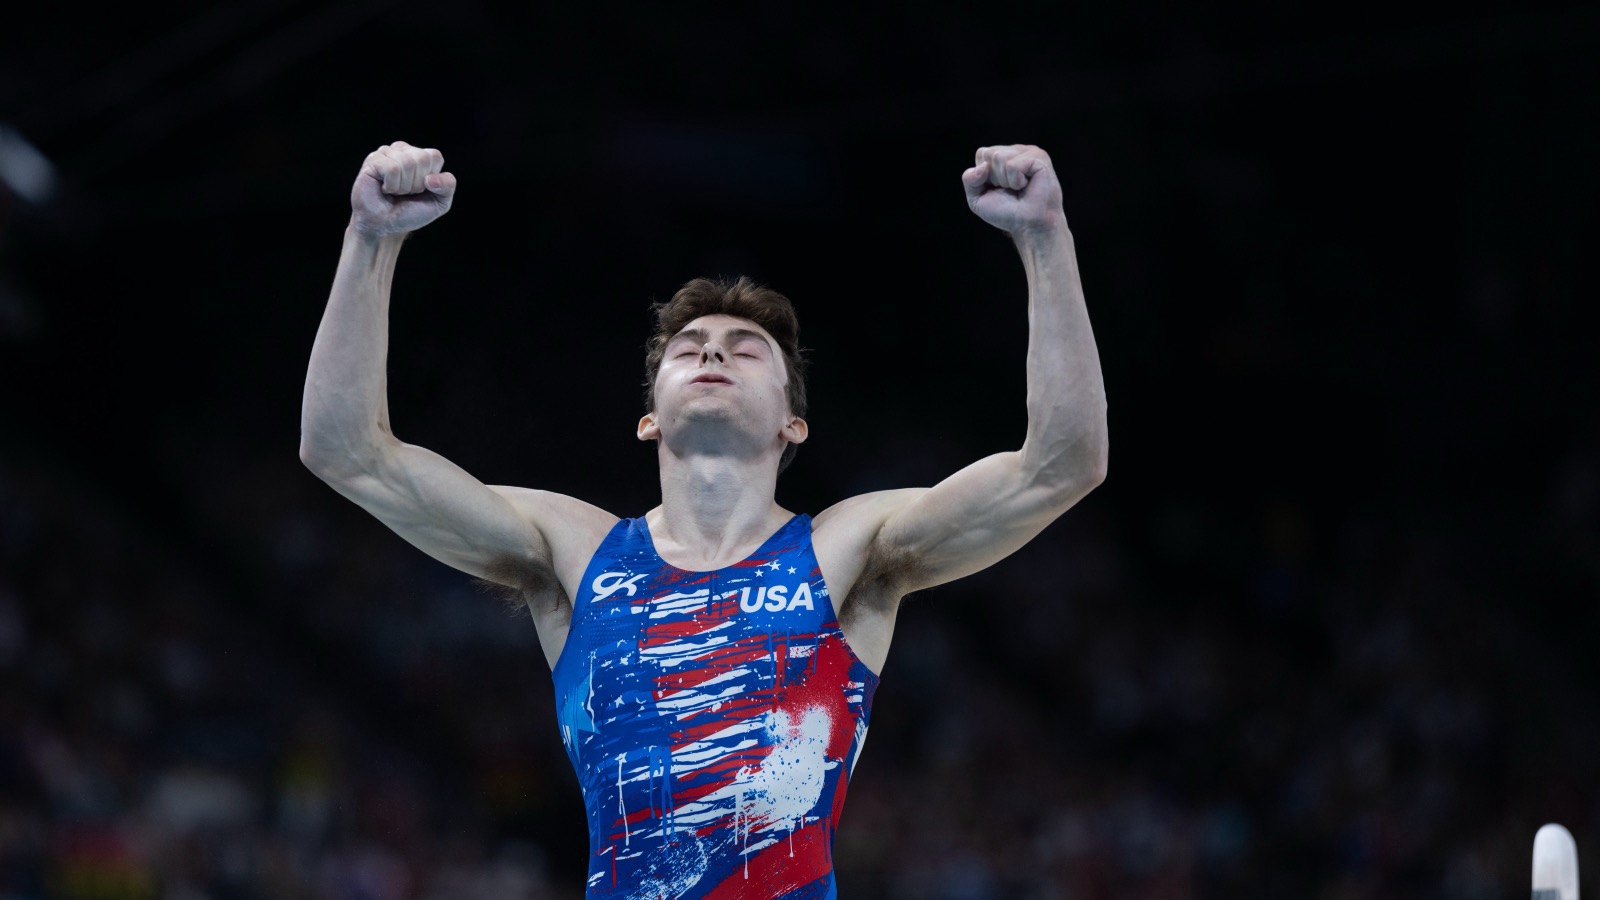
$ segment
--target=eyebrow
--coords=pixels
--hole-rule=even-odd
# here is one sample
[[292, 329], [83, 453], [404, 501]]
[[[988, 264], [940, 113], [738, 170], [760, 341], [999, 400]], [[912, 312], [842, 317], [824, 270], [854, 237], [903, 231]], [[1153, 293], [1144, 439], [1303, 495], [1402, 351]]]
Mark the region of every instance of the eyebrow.
[[[726, 342], [730, 345], [747, 338], [754, 338], [766, 347], [766, 337], [762, 332], [747, 328], [731, 328], [725, 334]], [[710, 339], [710, 334], [705, 328], [688, 328], [680, 331], [669, 340], [668, 345], [674, 344], [681, 339], [688, 339], [703, 344]]]

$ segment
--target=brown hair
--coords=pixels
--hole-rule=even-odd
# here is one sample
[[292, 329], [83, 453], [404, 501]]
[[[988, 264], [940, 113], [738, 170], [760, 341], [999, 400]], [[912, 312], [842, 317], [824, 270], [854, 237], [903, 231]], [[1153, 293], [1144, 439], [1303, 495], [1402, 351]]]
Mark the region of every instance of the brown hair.
[[[737, 280], [697, 278], [688, 282], [666, 302], [653, 305], [657, 326], [647, 345], [645, 389], [645, 410], [654, 412], [654, 390], [656, 379], [668, 342], [693, 320], [703, 316], [720, 314], [746, 319], [755, 323], [772, 336], [783, 353], [787, 376], [787, 396], [790, 414], [803, 417], [807, 408], [804, 374], [806, 363], [798, 342], [799, 323], [792, 304], [783, 294], [740, 276]], [[798, 445], [790, 442], [781, 456], [778, 468], [780, 474], [794, 458]]]

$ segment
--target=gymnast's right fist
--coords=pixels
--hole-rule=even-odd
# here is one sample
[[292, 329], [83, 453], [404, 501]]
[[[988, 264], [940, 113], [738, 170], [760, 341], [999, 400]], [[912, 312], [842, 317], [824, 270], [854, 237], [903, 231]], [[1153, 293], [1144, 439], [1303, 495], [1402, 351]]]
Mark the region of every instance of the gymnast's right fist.
[[456, 187], [455, 176], [443, 170], [443, 154], [435, 149], [414, 147], [402, 141], [380, 147], [367, 156], [352, 188], [352, 226], [361, 234], [373, 237], [411, 232], [428, 224], [449, 210]]

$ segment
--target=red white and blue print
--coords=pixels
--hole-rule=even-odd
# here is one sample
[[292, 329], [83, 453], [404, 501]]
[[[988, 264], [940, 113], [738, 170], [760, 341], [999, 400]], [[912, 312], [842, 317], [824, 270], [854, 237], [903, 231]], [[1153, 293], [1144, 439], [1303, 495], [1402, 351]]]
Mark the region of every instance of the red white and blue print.
[[620, 521], [603, 542], [586, 571], [565, 647], [553, 673], [562, 738], [581, 785], [587, 809], [591, 850], [586, 897], [640, 900], [660, 898], [835, 898], [831, 845], [851, 773], [865, 740], [876, 677], [847, 646], [811, 547], [809, 516], [795, 516], [745, 561], [715, 571], [693, 572], [670, 567], [656, 552], [643, 518]]

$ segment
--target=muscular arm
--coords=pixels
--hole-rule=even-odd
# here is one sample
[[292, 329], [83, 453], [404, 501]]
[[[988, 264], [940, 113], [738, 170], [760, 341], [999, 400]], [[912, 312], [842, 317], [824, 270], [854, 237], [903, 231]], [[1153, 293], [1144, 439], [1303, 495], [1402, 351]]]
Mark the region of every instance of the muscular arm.
[[1011, 233], [1026, 271], [1028, 283], [1029, 344], [1026, 364], [1028, 426], [1021, 449], [980, 459], [930, 488], [886, 492], [859, 497], [840, 505], [837, 511], [870, 534], [859, 577], [893, 598], [980, 571], [1018, 549], [1105, 479], [1108, 452], [1105, 389], [1078, 272], [1073, 240], [1060, 206], [1060, 192], [1047, 156], [1036, 148], [987, 148], [964, 177], [970, 205], [981, 218]]
[[437, 153], [395, 144], [369, 155], [352, 193], [353, 212], [330, 295], [312, 351], [303, 398], [300, 457], [313, 472], [431, 557], [476, 576], [521, 589], [550, 585], [550, 576], [578, 569], [591, 532], [602, 534], [610, 524], [607, 514], [577, 500], [544, 492], [487, 486], [439, 454], [398, 440], [391, 431], [386, 400], [387, 323], [390, 288], [404, 235], [446, 212], [456, 184]]

